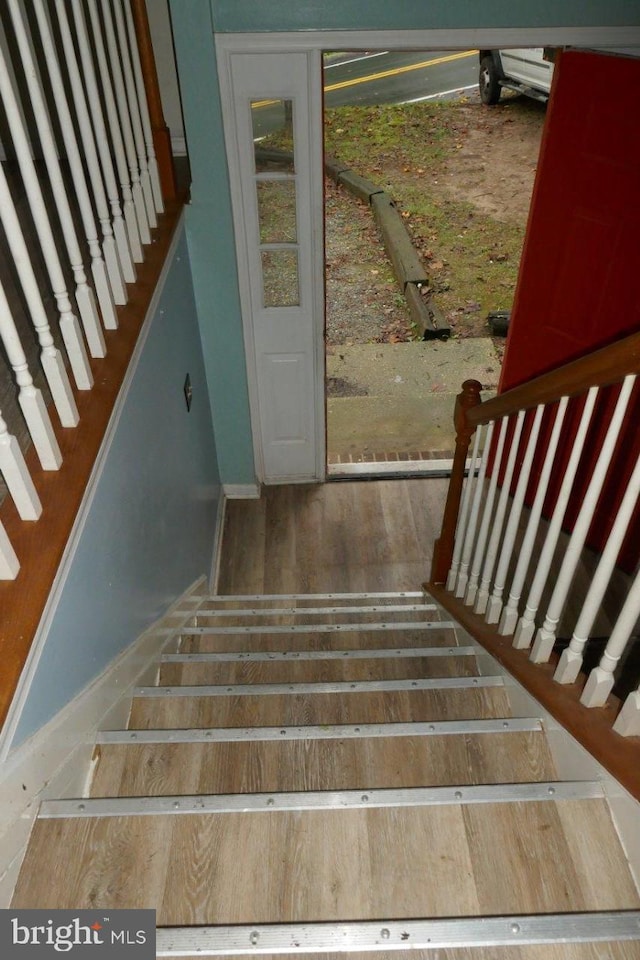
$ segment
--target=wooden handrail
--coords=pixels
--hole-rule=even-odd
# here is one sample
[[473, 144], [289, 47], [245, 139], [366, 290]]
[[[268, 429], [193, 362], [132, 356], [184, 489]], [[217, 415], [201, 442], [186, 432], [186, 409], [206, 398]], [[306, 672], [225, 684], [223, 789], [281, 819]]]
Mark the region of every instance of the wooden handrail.
[[629, 374], [640, 373], [640, 333], [635, 333], [484, 402], [480, 401], [480, 384], [476, 381], [465, 381], [457, 398], [454, 414], [456, 433], [456, 448], [440, 538], [435, 542], [430, 582], [434, 584], [444, 583], [451, 565], [453, 555], [456, 526], [461, 499], [464, 474], [470, 439], [477, 427], [519, 411], [558, 401], [563, 396], [573, 396], [585, 392], [593, 386], [607, 386], [620, 381]]
[[574, 396], [586, 391], [593, 386], [606, 386], [622, 380], [627, 374], [640, 373], [640, 333], [635, 333], [574, 361], [551, 371], [467, 410], [467, 417], [470, 425], [477, 426], [524, 409], [529, 409], [540, 404], [552, 403], [564, 396]]
[[164, 118], [156, 66], [145, 0], [131, 0], [131, 6], [139, 50], [152, 130], [154, 149], [157, 161], [162, 193], [165, 200], [175, 200], [177, 196], [177, 187], [170, 132]]
[[440, 537], [434, 544], [431, 580], [436, 583], [442, 583], [446, 578], [452, 560], [456, 526], [465, 472], [470, 440], [476, 428], [470, 421], [470, 413], [481, 406], [481, 384], [475, 380], [467, 380], [462, 385], [462, 391], [456, 398], [454, 413], [454, 423], [456, 431], [455, 451]]

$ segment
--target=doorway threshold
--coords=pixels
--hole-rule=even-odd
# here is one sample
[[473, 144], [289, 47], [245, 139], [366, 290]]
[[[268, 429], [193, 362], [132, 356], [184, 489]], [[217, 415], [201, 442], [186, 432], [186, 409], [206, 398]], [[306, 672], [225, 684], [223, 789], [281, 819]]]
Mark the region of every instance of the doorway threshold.
[[369, 477], [373, 478], [378, 477], [390, 478], [397, 477], [446, 477], [450, 476], [453, 464], [453, 459], [420, 459], [418, 460], [375, 461], [364, 461], [348, 463], [328, 463], [327, 468], [327, 476], [328, 480]]

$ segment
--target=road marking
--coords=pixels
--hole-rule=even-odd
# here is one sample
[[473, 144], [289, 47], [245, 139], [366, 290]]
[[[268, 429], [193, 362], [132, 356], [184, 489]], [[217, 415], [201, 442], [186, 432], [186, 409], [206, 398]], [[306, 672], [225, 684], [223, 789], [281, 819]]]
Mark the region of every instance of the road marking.
[[355, 78], [337, 83], [324, 86], [325, 93], [388, 77], [400, 75], [408, 72], [462, 59], [477, 55], [478, 50], [470, 50], [463, 52], [452, 54], [434, 59], [420, 62], [415, 64], [411, 64], [359, 78]]
[[[430, 60], [395, 68], [385, 71], [324, 86], [325, 93], [393, 76], [404, 74], [412, 71], [462, 59], [477, 55], [478, 50], [470, 50]], [[270, 100], [252, 101], [251, 108], [256, 109], [277, 104], [279, 100], [269, 99]], [[405, 101], [409, 103], [418, 101]]]
[[390, 51], [381, 51], [371, 54], [367, 54], [351, 59], [345, 61], [341, 60], [336, 62], [331, 62], [324, 65], [325, 70], [358, 62], [374, 58], [388, 54]]
[[473, 89], [477, 88], [478, 84], [476, 83], [470, 85], [456, 88], [449, 90], [401, 102], [404, 104], [411, 104], [431, 100], [457, 93], [461, 93]]

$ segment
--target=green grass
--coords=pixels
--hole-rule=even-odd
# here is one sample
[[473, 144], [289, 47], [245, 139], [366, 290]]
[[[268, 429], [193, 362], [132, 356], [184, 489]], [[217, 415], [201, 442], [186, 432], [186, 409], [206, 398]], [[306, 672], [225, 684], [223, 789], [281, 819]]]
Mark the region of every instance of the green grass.
[[403, 215], [408, 229], [426, 265], [431, 268], [432, 285], [441, 308], [449, 318], [475, 316], [483, 321], [489, 310], [509, 309], [512, 304], [524, 234], [524, 225], [501, 222], [478, 210], [468, 201], [455, 198], [455, 191], [444, 187], [440, 179], [445, 172], [447, 158], [457, 151], [469, 120], [468, 114], [462, 115], [458, 104], [441, 103], [370, 107], [345, 107], [327, 110], [325, 121], [325, 145], [328, 153], [349, 164], [354, 171], [370, 179], [390, 193]]

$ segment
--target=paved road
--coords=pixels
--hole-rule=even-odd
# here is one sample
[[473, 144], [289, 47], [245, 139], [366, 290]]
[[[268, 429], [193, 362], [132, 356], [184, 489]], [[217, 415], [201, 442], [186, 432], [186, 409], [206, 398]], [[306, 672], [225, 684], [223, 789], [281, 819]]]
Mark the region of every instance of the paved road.
[[383, 51], [372, 53], [348, 53], [326, 59], [325, 66], [325, 101], [327, 106], [354, 104], [400, 103], [439, 97], [443, 94], [451, 96], [468, 87], [477, 88], [478, 74], [478, 51], [428, 51], [399, 52]]
[[[325, 106], [356, 105], [413, 102], [458, 95], [470, 89], [477, 90], [478, 70], [477, 51], [429, 51], [397, 52], [384, 51], [373, 53], [346, 53], [326, 60], [324, 71]], [[254, 136], [258, 139], [283, 126], [284, 116], [282, 101], [267, 100], [255, 102], [253, 113]]]

